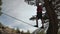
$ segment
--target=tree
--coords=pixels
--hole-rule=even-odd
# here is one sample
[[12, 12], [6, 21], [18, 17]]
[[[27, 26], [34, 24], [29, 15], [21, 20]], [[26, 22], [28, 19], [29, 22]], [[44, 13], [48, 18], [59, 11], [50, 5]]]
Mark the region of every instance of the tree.
[[17, 28], [16, 33], [20, 34], [20, 32], [19, 28]]
[[28, 29], [27, 34], [30, 34], [30, 31]]
[[23, 30], [21, 33], [22, 34], [24, 34]]
[[0, 28], [5, 29], [3, 24], [0, 22]]
[[49, 27], [47, 31], [47, 34], [57, 34], [58, 30], [58, 23], [57, 14], [55, 12], [52, 2], [49, 3], [49, 0], [44, 0], [45, 4], [45, 6], [47, 13], [49, 16]]

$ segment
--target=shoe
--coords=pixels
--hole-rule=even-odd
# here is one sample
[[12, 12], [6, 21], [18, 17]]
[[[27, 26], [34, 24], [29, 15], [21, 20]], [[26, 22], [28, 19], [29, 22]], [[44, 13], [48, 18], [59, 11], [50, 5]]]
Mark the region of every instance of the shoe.
[[33, 26], [36, 27], [38, 27], [38, 25]]
[[41, 28], [44, 29], [43, 25]]

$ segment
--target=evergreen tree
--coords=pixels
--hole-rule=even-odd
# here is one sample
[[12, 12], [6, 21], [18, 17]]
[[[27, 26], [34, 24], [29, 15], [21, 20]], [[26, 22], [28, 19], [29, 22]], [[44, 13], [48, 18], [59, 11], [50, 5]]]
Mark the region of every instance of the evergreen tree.
[[21, 33], [22, 34], [24, 34], [23, 30]]
[[30, 34], [30, 31], [28, 29], [27, 34]]
[[19, 28], [17, 28], [16, 33], [20, 34], [20, 32]]

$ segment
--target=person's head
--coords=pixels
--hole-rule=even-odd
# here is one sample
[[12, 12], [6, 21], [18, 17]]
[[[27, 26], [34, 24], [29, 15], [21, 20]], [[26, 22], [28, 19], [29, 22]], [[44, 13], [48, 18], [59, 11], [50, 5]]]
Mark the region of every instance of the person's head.
[[37, 5], [37, 6], [41, 6], [43, 4], [40, 3], [38, 4]]
[[42, 5], [40, 2], [39, 5]]

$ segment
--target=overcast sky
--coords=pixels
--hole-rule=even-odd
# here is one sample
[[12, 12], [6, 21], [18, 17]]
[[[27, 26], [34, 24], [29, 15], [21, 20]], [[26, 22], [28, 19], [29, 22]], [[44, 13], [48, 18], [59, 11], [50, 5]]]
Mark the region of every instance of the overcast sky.
[[[2, 5], [2, 12], [3, 12], [18, 19], [22, 20], [30, 24], [35, 25], [35, 21], [30, 21], [29, 19], [32, 15], [36, 15], [36, 6], [30, 5], [28, 5], [28, 4], [23, 1], [25, 0], [2, 0], [3, 4]], [[10, 17], [3, 14], [0, 16], [0, 22], [1, 22], [5, 25], [10, 27], [17, 28], [18, 26], [19, 29], [23, 29], [24, 31], [29, 30], [32, 32], [36, 29], [35, 27], [31, 26], [20, 21], [16, 20], [15, 19]], [[41, 20], [39, 23], [39, 28], [41, 25]]]

